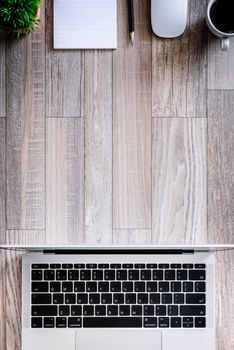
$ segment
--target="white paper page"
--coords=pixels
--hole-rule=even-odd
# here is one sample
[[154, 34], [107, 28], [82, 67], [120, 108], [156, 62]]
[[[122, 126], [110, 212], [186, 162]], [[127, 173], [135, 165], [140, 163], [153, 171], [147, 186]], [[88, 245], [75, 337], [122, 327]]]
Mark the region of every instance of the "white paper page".
[[54, 0], [54, 49], [113, 49], [117, 47], [117, 5], [116, 0]]

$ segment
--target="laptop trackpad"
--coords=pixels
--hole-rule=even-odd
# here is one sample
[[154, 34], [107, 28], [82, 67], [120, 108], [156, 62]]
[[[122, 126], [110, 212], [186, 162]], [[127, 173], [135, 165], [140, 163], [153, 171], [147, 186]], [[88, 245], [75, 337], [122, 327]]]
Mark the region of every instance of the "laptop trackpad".
[[161, 331], [149, 329], [100, 329], [96, 328], [94, 329], [81, 329], [76, 332], [76, 350], [127, 350], [131, 349], [138, 350], [162, 350], [161, 341]]

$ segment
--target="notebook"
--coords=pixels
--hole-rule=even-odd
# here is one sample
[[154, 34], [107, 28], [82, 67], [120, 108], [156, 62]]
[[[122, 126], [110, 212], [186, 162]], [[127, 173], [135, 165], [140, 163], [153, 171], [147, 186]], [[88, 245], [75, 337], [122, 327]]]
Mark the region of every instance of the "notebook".
[[116, 0], [54, 0], [54, 49], [113, 49], [117, 47], [117, 5]]

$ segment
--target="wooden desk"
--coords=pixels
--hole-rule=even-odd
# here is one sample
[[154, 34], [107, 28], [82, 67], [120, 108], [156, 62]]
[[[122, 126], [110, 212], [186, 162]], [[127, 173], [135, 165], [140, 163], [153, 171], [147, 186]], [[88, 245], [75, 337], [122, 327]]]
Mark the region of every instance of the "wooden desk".
[[[233, 216], [234, 198], [233, 194], [234, 162], [233, 138], [234, 132], [234, 72], [233, 67], [234, 39], [228, 53], [223, 53], [219, 48], [219, 41], [209, 34], [205, 24], [206, 0], [191, 0], [188, 27], [181, 39], [163, 40], [152, 36], [150, 26], [150, 0], [135, 0], [136, 31], [134, 45], [129, 42], [127, 20], [126, 1], [118, 0], [118, 49], [114, 51], [104, 51], [52, 50], [52, 0], [47, 0], [43, 8], [43, 17], [40, 31], [18, 41], [0, 36], [0, 242], [17, 243], [162, 243], [166, 244], [197, 243], [234, 243]], [[20, 349], [20, 289], [16, 287], [20, 277], [19, 268], [14, 256], [7, 254], [7, 262], [1, 254], [0, 323], [0, 348], [4, 350]], [[233, 299], [233, 282], [230, 277], [233, 264], [233, 255], [220, 253], [217, 259], [217, 350], [231, 350], [233, 346], [233, 323], [231, 306]]]

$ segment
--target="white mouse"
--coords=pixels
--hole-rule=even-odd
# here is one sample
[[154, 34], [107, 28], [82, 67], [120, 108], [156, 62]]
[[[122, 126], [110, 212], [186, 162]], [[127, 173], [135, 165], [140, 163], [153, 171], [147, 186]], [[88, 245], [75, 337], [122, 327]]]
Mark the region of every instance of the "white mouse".
[[153, 32], [158, 36], [164, 38], [174, 38], [180, 36], [185, 30], [187, 22], [188, 10], [188, 0], [151, 0], [151, 23]]

